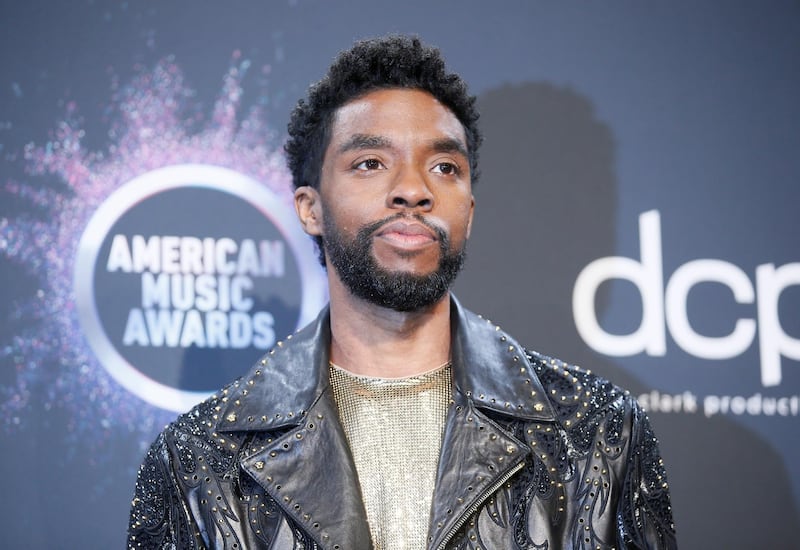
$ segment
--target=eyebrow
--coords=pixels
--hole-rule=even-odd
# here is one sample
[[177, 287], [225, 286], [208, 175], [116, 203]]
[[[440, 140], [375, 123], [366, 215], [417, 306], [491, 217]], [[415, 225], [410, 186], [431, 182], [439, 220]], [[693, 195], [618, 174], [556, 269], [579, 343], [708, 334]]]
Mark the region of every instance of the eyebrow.
[[374, 148], [391, 148], [391, 141], [387, 138], [382, 136], [366, 134], [354, 134], [337, 149], [340, 154], [350, 151]]
[[[392, 144], [391, 140], [383, 136], [368, 134], [354, 134], [338, 148], [338, 153], [340, 154], [355, 150], [370, 149], [385, 149], [392, 148]], [[442, 138], [431, 141], [430, 148], [435, 152], [442, 153], [456, 153], [468, 157], [467, 149], [462, 141], [454, 138]]]
[[444, 153], [456, 153], [467, 157], [469, 156], [466, 148], [462, 141], [454, 138], [442, 138], [435, 140], [432, 144], [432, 148], [435, 152]]

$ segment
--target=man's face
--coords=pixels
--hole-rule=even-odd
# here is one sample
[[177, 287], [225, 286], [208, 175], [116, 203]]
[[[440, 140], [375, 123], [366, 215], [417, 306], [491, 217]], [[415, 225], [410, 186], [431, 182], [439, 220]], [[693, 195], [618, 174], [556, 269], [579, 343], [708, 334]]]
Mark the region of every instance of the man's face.
[[406, 89], [391, 89], [372, 92], [341, 107], [334, 116], [330, 142], [325, 152], [320, 179], [321, 230], [327, 262], [342, 282], [354, 295], [384, 307], [402, 311], [413, 311], [434, 303], [443, 297], [463, 264], [465, 244], [469, 234], [474, 205], [464, 129], [454, 114], [426, 92]]

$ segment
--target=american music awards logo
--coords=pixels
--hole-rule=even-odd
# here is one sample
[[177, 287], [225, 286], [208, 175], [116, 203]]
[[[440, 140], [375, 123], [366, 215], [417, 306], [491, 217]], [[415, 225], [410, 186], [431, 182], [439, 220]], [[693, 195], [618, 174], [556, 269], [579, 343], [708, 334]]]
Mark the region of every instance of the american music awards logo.
[[[2, 321], [21, 330], [0, 342], [0, 357], [8, 375], [0, 385], [0, 427], [11, 432], [26, 429], [26, 423], [41, 414], [57, 414], [66, 424], [69, 438], [88, 441], [110, 453], [116, 438], [150, 439], [153, 430], [243, 373], [274, 342], [312, 319], [327, 300], [325, 280], [309, 238], [299, 229], [291, 202], [291, 182], [278, 139], [263, 110], [268, 97], [259, 84], [247, 110], [242, 108], [243, 80], [250, 70], [250, 61], [235, 52], [212, 108], [199, 103], [172, 56], [150, 68], [139, 67], [129, 83], [111, 82], [109, 107], [102, 114], [108, 138], [99, 149], [90, 149], [86, 143], [97, 143], [97, 134], [89, 136], [77, 101], [65, 102], [65, 111], [46, 143], [30, 144], [17, 154], [27, 179], [2, 181], [4, 191], [17, 198], [20, 210], [0, 220], [0, 255], [13, 274], [10, 284], [19, 288]], [[259, 67], [255, 76], [269, 74], [268, 67]]]
[[233, 170], [210, 165], [188, 164], [165, 167], [142, 174], [120, 187], [95, 212], [81, 238], [75, 266], [75, 290], [78, 315], [88, 341], [103, 367], [126, 389], [152, 404], [167, 410], [182, 411], [248, 370], [255, 359], [277, 341], [311, 321], [325, 302], [317, 263], [308, 239], [294, 218], [294, 211], [260, 183]]

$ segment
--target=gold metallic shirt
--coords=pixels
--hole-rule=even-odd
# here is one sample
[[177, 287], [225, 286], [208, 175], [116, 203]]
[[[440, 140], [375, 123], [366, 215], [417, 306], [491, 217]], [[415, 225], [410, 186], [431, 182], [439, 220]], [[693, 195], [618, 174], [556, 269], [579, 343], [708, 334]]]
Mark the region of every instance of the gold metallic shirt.
[[413, 550], [426, 548], [430, 509], [447, 410], [451, 397], [451, 368], [449, 363], [430, 372], [406, 378], [377, 378], [354, 375], [331, 363], [330, 372], [331, 384], [342, 424], [354, 458], [374, 546], [378, 550]]

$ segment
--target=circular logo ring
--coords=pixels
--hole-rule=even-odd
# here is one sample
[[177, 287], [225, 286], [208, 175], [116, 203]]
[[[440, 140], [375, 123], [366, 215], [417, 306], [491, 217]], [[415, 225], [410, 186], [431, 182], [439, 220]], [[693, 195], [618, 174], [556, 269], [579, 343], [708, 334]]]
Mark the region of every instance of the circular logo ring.
[[197, 164], [186, 164], [166, 167], [145, 173], [129, 181], [113, 193], [95, 212], [85, 229], [79, 243], [74, 274], [74, 285], [78, 317], [92, 349], [100, 362], [114, 379], [126, 389], [151, 404], [175, 412], [183, 412], [209, 396], [212, 392], [185, 391], [161, 383], [145, 375], [121, 355], [107, 335], [98, 312], [94, 291], [94, 272], [102, 244], [114, 224], [127, 210], [146, 199], [164, 191], [187, 187], [206, 188], [230, 194], [247, 202], [272, 222], [278, 229], [294, 255], [300, 272], [302, 296], [296, 329], [310, 322], [327, 301], [326, 288], [322, 271], [319, 266], [309, 239], [301, 229], [291, 209], [264, 185], [238, 172], [222, 167]]

